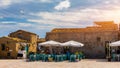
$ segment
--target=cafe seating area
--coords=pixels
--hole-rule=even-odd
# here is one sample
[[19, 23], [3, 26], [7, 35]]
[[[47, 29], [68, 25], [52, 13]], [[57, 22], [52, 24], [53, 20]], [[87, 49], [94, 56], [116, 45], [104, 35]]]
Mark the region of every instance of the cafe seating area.
[[83, 44], [75, 41], [69, 41], [64, 43], [60, 43], [55, 41], [46, 41], [48, 42], [44, 42], [39, 44], [37, 53], [32, 53], [32, 52], [27, 55], [27, 59], [30, 61], [36, 61], [51, 62], [59, 62], [66, 61], [73, 62], [77, 62], [86, 57], [84, 56], [83, 52], [79, 49], [83, 46], [85, 46]]
[[108, 50], [109, 50], [108, 54], [111, 60], [109, 61], [120, 61], [120, 41], [116, 41], [116, 42], [109, 43], [109, 45]]
[[84, 58], [85, 58], [83, 54], [77, 54], [79, 55], [73, 54], [70, 55], [64, 54], [59, 55], [55, 54], [30, 54], [28, 59], [30, 60], [28, 61], [37, 61], [50, 62], [59, 62], [66, 61], [73, 62], [77, 62]]

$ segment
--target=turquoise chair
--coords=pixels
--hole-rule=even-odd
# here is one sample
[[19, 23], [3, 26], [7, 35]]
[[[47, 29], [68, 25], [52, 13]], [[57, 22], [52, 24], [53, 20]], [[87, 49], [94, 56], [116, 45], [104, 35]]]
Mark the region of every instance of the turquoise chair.
[[40, 55], [38, 54], [36, 54], [36, 61], [39, 61], [40, 59]]
[[44, 55], [46, 54], [40, 54], [41, 60], [44, 61]]
[[72, 54], [69, 53], [65, 55], [67, 55], [67, 60], [70, 60], [70, 55]]
[[76, 60], [76, 55], [70, 55], [70, 62], [75, 62]]
[[62, 54], [63, 60], [67, 60], [67, 55], [63, 54], [63, 56]]
[[85, 57], [83, 53], [81, 52], [79, 55], [83, 56], [82, 57], [83, 60]]
[[115, 56], [116, 58], [115, 54], [112, 54], [112, 60], [115, 61], [116, 60]]
[[39, 59], [42, 60], [43, 58], [43, 54], [39, 54]]
[[81, 54], [78, 54], [77, 56], [80, 61], [82, 58], [83, 58]]
[[34, 54], [31, 54], [29, 58], [31, 62], [32, 61], [36, 61], [35, 60]]
[[61, 61], [61, 56], [59, 55], [55, 55], [55, 61], [57, 62]]
[[54, 61], [55, 59], [56, 54], [55, 56], [55, 54], [51, 54], [51, 56], [53, 59]]
[[37, 60], [36, 59], [36, 55], [34, 53], [33, 55], [33, 61]]
[[46, 62], [47, 60], [48, 62], [48, 55], [44, 54], [46, 55], [43, 55], [43, 57], [42, 61]]
[[60, 61], [64, 61], [64, 59], [63, 55], [60, 55]]
[[29, 55], [29, 60], [32, 61], [32, 55]]
[[82, 55], [82, 59], [85, 59], [85, 55], [83, 53]]

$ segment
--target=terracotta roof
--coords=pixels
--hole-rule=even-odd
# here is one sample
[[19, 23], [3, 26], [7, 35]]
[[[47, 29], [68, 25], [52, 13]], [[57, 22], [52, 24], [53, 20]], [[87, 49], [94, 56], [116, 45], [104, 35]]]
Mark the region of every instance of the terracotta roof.
[[23, 31], [22, 32], [30, 33], [29, 34], [37, 35], [37, 34], [30, 32], [23, 30], [18, 30], [12, 33]]
[[13, 40], [17, 42], [25, 42], [27, 41], [17, 38], [16, 38], [4, 36], [5, 37], [0, 37], [3, 38], [7, 38]]
[[39, 39], [38, 39], [37, 43], [38, 41], [38, 43], [47, 41], [44, 39], [46, 38], [41, 38]]
[[50, 32], [85, 32], [94, 31], [98, 31], [111, 30], [117, 30], [118, 28], [116, 24], [115, 25], [114, 21], [99, 21], [97, 22], [98, 21], [94, 22], [95, 24], [95, 25], [84, 28], [55, 28]]
[[95, 21], [94, 23], [98, 25], [102, 25], [103, 23], [103, 25], [107, 24], [107, 25], [111, 24], [115, 24], [114, 21]]

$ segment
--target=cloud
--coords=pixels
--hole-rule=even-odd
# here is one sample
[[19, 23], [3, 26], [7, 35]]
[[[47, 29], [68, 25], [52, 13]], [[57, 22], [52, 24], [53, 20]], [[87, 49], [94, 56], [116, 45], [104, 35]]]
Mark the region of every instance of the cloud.
[[85, 26], [80, 24], [78, 25], [77, 23], [69, 22], [62, 22], [54, 20], [46, 20], [34, 19], [30, 19], [27, 21], [34, 22], [35, 22], [39, 24], [50, 25], [47, 27], [55, 28], [59, 27], [63, 28], [70, 27], [81, 27]]
[[19, 3], [23, 3], [34, 2], [46, 3], [50, 3], [54, 1], [50, 0], [36, 0], [38, 1], [32, 0], [24, 0], [26, 1], [20, 0], [0, 0], [0, 7], [2, 8], [7, 7], [13, 4]]
[[23, 27], [30, 27], [34, 24], [26, 23], [19, 23], [16, 25]]
[[53, 1], [51, 0], [39, 0], [40, 2], [47, 3], [51, 3]]
[[53, 25], [57, 27], [81, 27], [85, 26], [83, 27], [90, 25], [95, 21], [116, 21], [114, 22], [119, 23], [120, 21], [120, 9], [110, 10], [104, 10], [92, 8], [84, 8], [86, 9], [82, 9], [74, 11], [66, 12], [68, 11], [64, 12], [46, 12], [32, 13], [31, 15], [39, 17], [38, 19], [28, 19], [28, 21], [37, 23], [42, 24], [46, 24]]
[[60, 2], [56, 7], [55, 5], [54, 9], [59, 10], [61, 10], [69, 8], [71, 5], [70, 1], [68, 0], [67, 0]]
[[[33, 0], [0, 0], [0, 19], [5, 22], [0, 22], [0, 28], [3, 29], [0, 34], [7, 31], [3, 31], [5, 30], [9, 30], [13, 31], [17, 29], [24, 29], [29, 30], [34, 32], [34, 31], [41, 35], [43, 33], [45, 34], [46, 31], [55, 28], [70, 28], [74, 27], [75, 28], [79, 28], [88, 26], [95, 21], [109, 21], [114, 20], [112, 21], [120, 22], [120, 5], [119, 7], [120, 0], [107, 0], [103, 1], [101, 0], [74, 0], [76, 1], [72, 0], [35, 0], [37, 1]], [[70, 7], [69, 11], [65, 11], [64, 9], [68, 9]], [[1, 8], [5, 8], [3, 7], [8, 7], [2, 10]], [[23, 18], [27, 20], [23, 20], [20, 18]], [[15, 18], [19, 18], [16, 20], [13, 19]], [[7, 18], [14, 18], [11, 19], [7, 19]], [[64, 11], [59, 11], [59, 10], [63, 10]], [[56, 11], [54, 10], [58, 10], [58, 12]], [[8, 22], [6, 21], [11, 20]], [[34, 9], [34, 10], [32, 9], [33, 7]], [[13, 22], [9, 22], [12, 21], [14, 21]], [[31, 13], [30, 15], [28, 14]], [[40, 32], [41, 30], [41, 34]], [[14, 22], [15, 21], [15, 24]]]
[[39, 12], [41, 13], [31, 14], [39, 17], [41, 17], [45, 20], [54, 20], [64, 22], [79, 22], [81, 19], [78, 17], [83, 16], [82, 13], [78, 12]]
[[0, 7], [6, 6], [10, 5], [12, 0], [0, 0]]
[[0, 19], [3, 19], [3, 16], [0, 16]]

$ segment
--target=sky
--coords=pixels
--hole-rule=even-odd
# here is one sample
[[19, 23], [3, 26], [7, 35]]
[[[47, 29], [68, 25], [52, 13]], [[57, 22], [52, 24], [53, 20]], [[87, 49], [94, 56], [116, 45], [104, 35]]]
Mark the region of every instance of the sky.
[[115, 23], [119, 23], [120, 21], [120, 0], [0, 0], [0, 37], [2, 36], [6, 36], [10, 33], [20, 29], [28, 31], [33, 32], [39, 35], [40, 38], [44, 38], [46, 34], [46, 32], [50, 32], [52, 29], [57, 28], [83, 28], [87, 26], [92, 26], [94, 21], [115, 21]]

